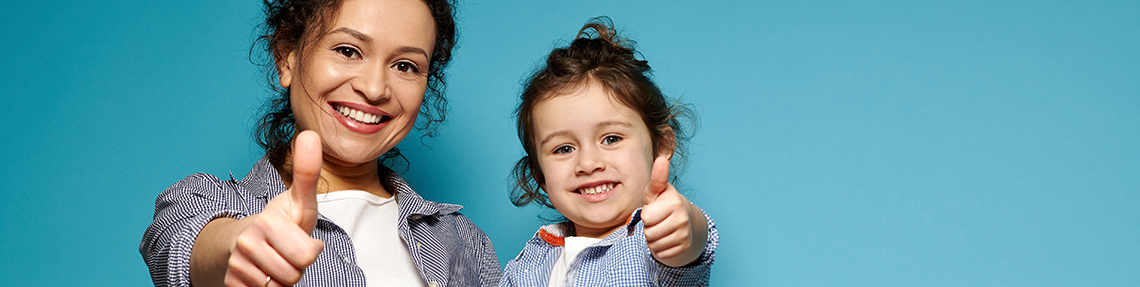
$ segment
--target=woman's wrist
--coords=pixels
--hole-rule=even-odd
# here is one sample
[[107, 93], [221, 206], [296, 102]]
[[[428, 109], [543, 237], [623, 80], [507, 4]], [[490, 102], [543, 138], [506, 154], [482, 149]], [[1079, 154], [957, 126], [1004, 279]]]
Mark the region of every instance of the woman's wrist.
[[191, 253], [190, 264], [190, 277], [192, 285], [199, 286], [223, 286], [231, 250], [235, 244], [237, 236], [257, 215], [253, 215], [240, 220], [227, 217], [216, 218], [205, 225], [195, 240]]

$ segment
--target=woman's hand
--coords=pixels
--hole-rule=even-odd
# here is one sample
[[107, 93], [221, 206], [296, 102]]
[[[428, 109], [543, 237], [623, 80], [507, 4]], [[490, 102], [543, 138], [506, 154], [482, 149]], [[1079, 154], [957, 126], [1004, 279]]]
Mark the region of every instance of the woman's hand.
[[321, 143], [318, 135], [310, 130], [298, 134], [294, 142], [292, 166], [293, 174], [291, 188], [269, 201], [261, 213], [238, 220], [227, 218], [216, 219], [206, 226], [196, 240], [191, 259], [191, 279], [194, 284], [217, 286], [224, 282], [224, 286], [292, 286], [299, 281], [305, 269], [314, 262], [323, 249], [323, 242], [310, 237], [317, 220], [316, 188], [322, 160]]
[[649, 249], [657, 260], [669, 266], [676, 267], [683, 266], [695, 261], [703, 251], [708, 234], [707, 221], [703, 213], [683, 196], [668, 182], [669, 168], [669, 156], [659, 156], [654, 162], [641, 213], [641, 218], [644, 223], [644, 231]]

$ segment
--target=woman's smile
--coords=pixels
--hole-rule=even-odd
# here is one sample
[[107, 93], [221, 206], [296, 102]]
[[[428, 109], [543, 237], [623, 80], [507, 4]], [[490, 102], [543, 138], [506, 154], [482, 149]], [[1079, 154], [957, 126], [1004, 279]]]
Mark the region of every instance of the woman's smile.
[[343, 3], [335, 20], [328, 23], [329, 30], [313, 40], [308, 53], [291, 52], [280, 67], [281, 87], [288, 88], [297, 131], [311, 129], [320, 135], [327, 157], [334, 158], [351, 166], [372, 162], [395, 147], [414, 127], [421, 108], [428, 82], [428, 72], [435, 40], [435, 27], [431, 12], [423, 1], [348, 1]]
[[353, 103], [345, 102], [329, 102], [329, 106], [337, 120], [343, 125], [354, 132], [369, 134], [375, 133], [383, 129], [392, 118], [390, 115], [375, 107]]

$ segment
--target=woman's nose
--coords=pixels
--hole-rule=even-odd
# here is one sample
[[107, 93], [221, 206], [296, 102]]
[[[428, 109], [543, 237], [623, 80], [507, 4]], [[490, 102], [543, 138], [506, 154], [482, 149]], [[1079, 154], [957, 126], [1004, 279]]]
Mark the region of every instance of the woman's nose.
[[381, 65], [363, 65], [352, 83], [353, 89], [369, 101], [375, 102], [388, 99], [390, 95], [387, 70]]

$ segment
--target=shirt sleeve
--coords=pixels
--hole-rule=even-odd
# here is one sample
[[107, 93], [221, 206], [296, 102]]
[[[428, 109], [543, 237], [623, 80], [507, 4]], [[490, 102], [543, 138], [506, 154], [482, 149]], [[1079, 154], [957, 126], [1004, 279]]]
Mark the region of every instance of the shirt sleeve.
[[704, 250], [695, 262], [686, 266], [676, 267], [671, 267], [657, 261], [659, 270], [656, 281], [662, 286], [708, 286], [711, 273], [711, 266], [714, 262], [715, 250], [718, 245], [719, 238], [715, 223], [709, 215], [702, 210], [707, 221], [708, 225], [708, 238], [704, 247]]
[[242, 197], [231, 182], [223, 182], [211, 175], [200, 173], [189, 176], [168, 188], [157, 197], [155, 205], [155, 213], [153, 221], [144, 234], [139, 250], [148, 267], [155, 286], [190, 286], [190, 256], [195, 239], [204, 226], [213, 219], [222, 217], [243, 218], [248, 215], [243, 209]]
[[487, 235], [481, 232], [481, 236], [480, 238], [481, 244], [480, 253], [481, 277], [482, 286], [498, 286], [500, 282], [502, 275], [498, 258], [491, 241]]

